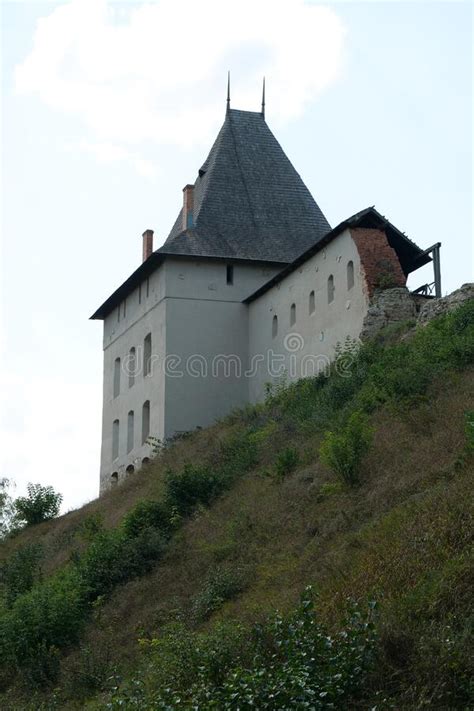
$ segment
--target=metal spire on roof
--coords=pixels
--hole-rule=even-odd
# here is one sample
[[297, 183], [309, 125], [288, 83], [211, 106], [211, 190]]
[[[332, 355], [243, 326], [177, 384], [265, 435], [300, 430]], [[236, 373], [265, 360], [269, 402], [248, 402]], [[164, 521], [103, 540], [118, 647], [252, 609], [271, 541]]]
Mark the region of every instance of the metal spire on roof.
[[227, 93], [227, 109], [225, 110], [229, 111], [230, 109], [230, 71], [228, 71]]
[[263, 81], [262, 98], [261, 113], [264, 119], [265, 117], [265, 78], [264, 76]]

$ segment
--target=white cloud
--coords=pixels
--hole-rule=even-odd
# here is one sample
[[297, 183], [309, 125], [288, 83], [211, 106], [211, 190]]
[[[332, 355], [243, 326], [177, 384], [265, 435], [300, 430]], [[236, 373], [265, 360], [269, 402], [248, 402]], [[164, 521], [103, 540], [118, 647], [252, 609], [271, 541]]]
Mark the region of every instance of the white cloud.
[[157, 173], [156, 167], [152, 161], [142, 157], [137, 153], [129, 150], [123, 146], [107, 142], [92, 142], [85, 139], [76, 144], [69, 144], [67, 149], [72, 150], [78, 148], [82, 151], [92, 155], [101, 163], [107, 163], [126, 162], [130, 163], [141, 176], [149, 178], [154, 178]]
[[[98, 157], [105, 154], [104, 144], [136, 146], [143, 142], [188, 146], [208, 141], [223, 113], [226, 70], [231, 69], [233, 106], [259, 110], [262, 75], [267, 75], [268, 109], [273, 121], [285, 122], [300, 115], [309, 102], [336, 80], [340, 70], [345, 31], [335, 10], [299, 0], [241, 0], [237, 3], [220, 0], [165, 0], [149, 3], [110, 4], [105, 0], [73, 0], [56, 8], [47, 16], [38, 21], [31, 52], [16, 69], [16, 88], [21, 94], [37, 96], [51, 108], [80, 117], [91, 130], [97, 145], [94, 151]], [[150, 167], [140, 157], [131, 156], [146, 173]]]

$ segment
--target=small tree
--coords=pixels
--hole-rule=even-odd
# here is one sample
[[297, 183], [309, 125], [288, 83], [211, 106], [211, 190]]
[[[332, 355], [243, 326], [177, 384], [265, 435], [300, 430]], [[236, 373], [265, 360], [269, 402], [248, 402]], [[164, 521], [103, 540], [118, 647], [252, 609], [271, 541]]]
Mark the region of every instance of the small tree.
[[359, 483], [360, 466], [363, 458], [369, 450], [373, 435], [373, 430], [369, 425], [367, 416], [361, 412], [357, 411], [350, 416], [346, 425], [338, 432], [327, 431], [321, 444], [319, 452], [322, 461], [335, 472], [348, 484], [353, 486]]
[[15, 513], [13, 500], [9, 493], [9, 489], [12, 484], [8, 479], [4, 478], [0, 480], [0, 539], [6, 537], [12, 530]]
[[28, 495], [24, 497], [19, 497], [14, 501], [15, 517], [18, 522], [24, 522], [27, 526], [39, 523], [53, 518], [58, 515], [62, 499], [62, 494], [55, 492], [52, 486], [42, 486], [38, 484], [29, 483], [27, 487]]

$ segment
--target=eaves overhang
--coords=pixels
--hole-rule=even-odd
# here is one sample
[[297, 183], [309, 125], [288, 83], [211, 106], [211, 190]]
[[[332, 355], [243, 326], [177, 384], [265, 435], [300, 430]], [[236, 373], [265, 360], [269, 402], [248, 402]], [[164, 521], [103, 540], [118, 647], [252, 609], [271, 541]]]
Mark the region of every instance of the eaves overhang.
[[221, 256], [201, 254], [197, 255], [180, 254], [172, 252], [168, 253], [161, 248], [152, 253], [148, 259], [139, 266], [111, 295], [94, 313], [89, 320], [102, 320], [136, 288], [160, 266], [166, 259], [179, 260], [212, 261], [231, 263], [240, 263], [257, 265], [274, 266], [279, 268], [283, 268], [287, 266], [287, 262], [274, 261], [258, 259], [242, 258], [238, 258], [234, 256]]

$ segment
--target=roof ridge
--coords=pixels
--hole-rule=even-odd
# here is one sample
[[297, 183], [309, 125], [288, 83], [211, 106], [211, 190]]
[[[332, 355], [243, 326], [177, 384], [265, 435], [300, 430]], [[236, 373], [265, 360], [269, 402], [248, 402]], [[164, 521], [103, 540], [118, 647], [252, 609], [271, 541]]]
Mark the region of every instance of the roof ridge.
[[249, 191], [248, 187], [243, 170], [241, 164], [238, 151], [234, 132], [233, 130], [232, 121], [229, 114], [230, 133], [231, 132], [236, 158], [239, 171], [246, 193], [252, 219], [255, 228], [258, 235], [260, 235], [260, 231], [257, 223], [255, 218], [255, 214]]

